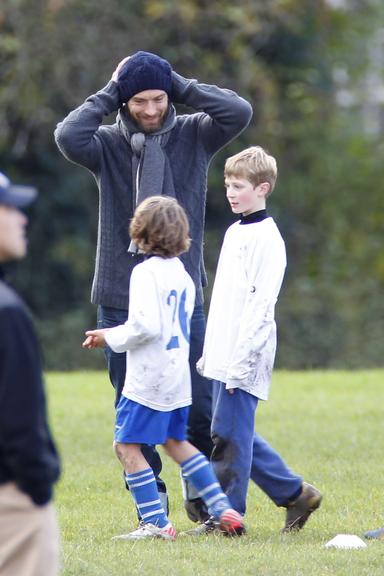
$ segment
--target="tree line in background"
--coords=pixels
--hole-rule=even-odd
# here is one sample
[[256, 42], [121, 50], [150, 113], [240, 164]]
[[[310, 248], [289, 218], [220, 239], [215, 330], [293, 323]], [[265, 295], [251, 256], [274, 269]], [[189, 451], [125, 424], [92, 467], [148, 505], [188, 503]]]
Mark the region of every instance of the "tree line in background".
[[47, 368], [58, 369], [105, 366], [101, 354], [84, 352], [80, 346], [84, 330], [95, 326], [95, 308], [88, 303], [95, 256], [98, 201], [96, 183], [84, 169], [68, 163], [57, 150], [53, 138], [54, 127], [66, 114], [107, 83], [118, 61], [141, 48], [162, 55], [183, 75], [232, 89], [253, 103], [254, 117], [248, 130], [215, 157], [209, 175], [205, 253], [211, 286], [219, 248], [225, 228], [233, 219], [225, 199], [222, 174], [225, 157], [249, 145], [260, 144], [276, 156], [279, 168], [278, 184], [269, 202], [269, 211], [277, 221], [287, 244], [288, 268], [277, 310], [279, 337], [277, 365], [285, 368], [382, 366], [383, 362], [383, 318], [384, 252], [382, 248], [384, 213], [383, 142], [364, 135], [359, 105], [344, 108], [337, 104], [335, 70], [342, 70], [357, 91], [368, 66], [366, 44], [383, 11], [380, 2], [351, 0], [351, 8], [336, 8], [334, 2], [323, 0], [144, 0], [140, 3], [133, 0], [3, 0], [0, 7], [0, 168], [16, 182], [37, 185], [41, 195], [30, 211], [30, 247], [28, 259], [9, 272], [32, 309], [39, 327]]

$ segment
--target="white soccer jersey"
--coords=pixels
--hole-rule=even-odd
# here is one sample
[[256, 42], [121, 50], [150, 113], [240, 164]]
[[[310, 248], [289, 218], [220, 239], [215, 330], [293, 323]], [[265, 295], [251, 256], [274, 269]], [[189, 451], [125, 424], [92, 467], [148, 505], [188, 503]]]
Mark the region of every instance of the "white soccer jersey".
[[220, 255], [210, 305], [203, 354], [198, 363], [198, 371], [207, 378], [218, 380], [226, 383], [226, 388], [240, 388], [257, 397], [266, 400], [268, 395], [276, 348], [276, 326], [274, 318], [274, 309], [282, 282], [286, 265], [286, 255], [284, 242], [273, 219], [269, 217], [262, 221], [245, 224], [235, 223], [229, 227], [226, 233]]
[[139, 264], [134, 268], [131, 276], [130, 289], [129, 315], [126, 323], [111, 329], [106, 334], [106, 341], [113, 351], [120, 352], [127, 351], [127, 369], [125, 383], [122, 394], [126, 397], [150, 408], [161, 411], [168, 411], [186, 406], [191, 404], [191, 384], [189, 362], [189, 344], [190, 322], [193, 311], [195, 298], [195, 289], [193, 281], [178, 258], [163, 258], [154, 256]]

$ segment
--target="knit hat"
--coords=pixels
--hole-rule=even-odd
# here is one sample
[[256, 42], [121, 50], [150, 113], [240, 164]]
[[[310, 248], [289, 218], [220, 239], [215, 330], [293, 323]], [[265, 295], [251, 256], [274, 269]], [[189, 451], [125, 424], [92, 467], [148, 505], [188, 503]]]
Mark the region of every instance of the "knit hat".
[[129, 58], [118, 73], [118, 86], [121, 102], [125, 103], [136, 94], [145, 90], [163, 90], [170, 96], [172, 85], [172, 69], [168, 61], [154, 54], [148, 52], [140, 51]]

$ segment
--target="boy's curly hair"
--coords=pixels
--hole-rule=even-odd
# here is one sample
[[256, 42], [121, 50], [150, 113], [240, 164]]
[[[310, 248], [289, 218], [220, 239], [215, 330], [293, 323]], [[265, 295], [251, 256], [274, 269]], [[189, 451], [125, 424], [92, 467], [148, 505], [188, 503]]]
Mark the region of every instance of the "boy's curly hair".
[[190, 244], [188, 220], [184, 210], [174, 197], [162, 196], [153, 196], [147, 198], [137, 207], [129, 227], [130, 236], [138, 248], [147, 254], [152, 254], [168, 258], [177, 256], [189, 249]]

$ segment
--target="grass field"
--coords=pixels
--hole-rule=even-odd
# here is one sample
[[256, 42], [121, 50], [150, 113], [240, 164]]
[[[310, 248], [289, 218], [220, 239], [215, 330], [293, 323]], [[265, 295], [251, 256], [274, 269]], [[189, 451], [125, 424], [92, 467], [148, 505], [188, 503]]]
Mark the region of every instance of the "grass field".
[[[236, 539], [213, 536], [198, 538], [179, 537], [176, 542], [111, 542], [111, 536], [134, 529], [136, 522], [133, 504], [123, 486], [120, 468], [111, 448], [113, 432], [113, 394], [105, 372], [47, 374], [51, 422], [63, 460], [64, 471], [56, 492], [56, 502], [62, 534], [63, 560], [63, 576], [124, 576], [128, 575], [183, 576], [217, 575], [294, 576], [355, 576], [384, 574], [384, 542], [369, 542], [367, 548], [355, 550], [324, 549], [324, 544], [338, 533], [362, 535], [364, 531], [384, 524], [383, 431], [384, 399], [384, 370], [364, 372], [275, 372], [270, 402], [259, 405], [256, 424], [258, 431], [279, 450], [291, 467], [324, 493], [324, 502], [301, 533], [281, 536], [279, 531], [283, 524], [285, 510], [278, 508], [254, 485], [250, 486], [246, 519], [248, 531], [246, 536]], [[164, 476], [171, 496], [171, 518], [179, 532], [193, 526], [184, 514], [177, 466], [164, 456]]]

